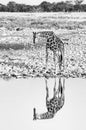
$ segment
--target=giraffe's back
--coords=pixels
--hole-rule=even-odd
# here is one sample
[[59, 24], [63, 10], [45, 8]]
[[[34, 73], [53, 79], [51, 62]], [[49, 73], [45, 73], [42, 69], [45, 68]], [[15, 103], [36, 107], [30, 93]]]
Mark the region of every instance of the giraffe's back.
[[64, 49], [63, 46], [64, 48], [64, 43], [62, 42], [60, 38], [58, 38], [53, 32], [53, 35], [49, 35], [47, 38], [47, 42], [46, 47], [50, 49], [51, 51], [56, 52], [57, 50]]

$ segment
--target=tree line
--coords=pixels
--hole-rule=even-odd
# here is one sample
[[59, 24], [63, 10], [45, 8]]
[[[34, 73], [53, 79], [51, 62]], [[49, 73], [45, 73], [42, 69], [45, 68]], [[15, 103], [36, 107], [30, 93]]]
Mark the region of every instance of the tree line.
[[40, 4], [36, 6], [34, 4], [34, 6], [23, 4], [19, 4], [13, 1], [11, 1], [6, 5], [0, 4], [0, 12], [61, 12], [59, 11], [64, 12], [76, 12], [74, 11], [82, 12], [80, 11], [85, 12], [86, 10], [86, 4], [82, 4], [83, 0], [75, 0], [75, 4], [74, 4], [70, 1], [62, 2], [64, 1], [56, 3], [52, 3], [44, 1]]

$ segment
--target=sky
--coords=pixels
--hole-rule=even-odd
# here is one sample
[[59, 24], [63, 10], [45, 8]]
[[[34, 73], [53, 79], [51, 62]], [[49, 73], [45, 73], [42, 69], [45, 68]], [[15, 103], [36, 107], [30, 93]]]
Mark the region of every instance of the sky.
[[[6, 5], [9, 1], [15, 1], [17, 3], [21, 3], [31, 5], [37, 5], [41, 3], [43, 1], [47, 1], [53, 3], [51, 2], [55, 2], [66, 1], [64, 0], [0, 0], [0, 4], [1, 3]], [[86, 3], [86, 0], [84, 0], [84, 3]]]

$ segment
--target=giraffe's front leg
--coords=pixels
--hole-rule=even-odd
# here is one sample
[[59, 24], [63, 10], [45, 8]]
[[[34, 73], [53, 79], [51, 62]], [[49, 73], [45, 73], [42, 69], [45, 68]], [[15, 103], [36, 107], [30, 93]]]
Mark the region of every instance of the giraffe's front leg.
[[[59, 79], [58, 92], [58, 96], [63, 97], [64, 95], [65, 83], [65, 79], [60, 77]], [[61, 80], [61, 78], [63, 81], [63, 85]]]
[[56, 77], [55, 80], [53, 92], [54, 93], [53, 96], [55, 96], [57, 92], [56, 89]]
[[63, 61], [63, 53], [60, 51], [59, 50], [58, 57], [59, 70], [61, 73]]

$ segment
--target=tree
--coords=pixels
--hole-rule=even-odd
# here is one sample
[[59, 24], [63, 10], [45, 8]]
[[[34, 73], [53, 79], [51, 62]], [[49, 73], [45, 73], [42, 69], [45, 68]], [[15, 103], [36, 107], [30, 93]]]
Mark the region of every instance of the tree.
[[16, 3], [14, 1], [10, 1], [7, 5], [8, 11], [11, 12], [16, 12], [17, 11], [16, 7]]
[[65, 3], [71, 5], [69, 4], [73, 4], [73, 1], [71, 0], [66, 0]]
[[81, 5], [81, 3], [85, 0], [75, 0], [74, 3], [75, 1], [75, 5]]
[[77, 10], [79, 13], [82, 9], [82, 6], [81, 5], [84, 0], [77, 0], [73, 1], [75, 2], [74, 8], [76, 12]]
[[49, 2], [43, 1], [40, 5], [40, 6], [44, 12], [50, 12], [51, 10], [50, 11], [51, 3]]
[[31, 8], [31, 6], [23, 4], [18, 4], [13, 1], [10, 1], [7, 5], [8, 11], [11, 12], [29, 12]]
[[1, 4], [0, 5], [0, 12], [4, 12], [8, 11], [6, 6]]

